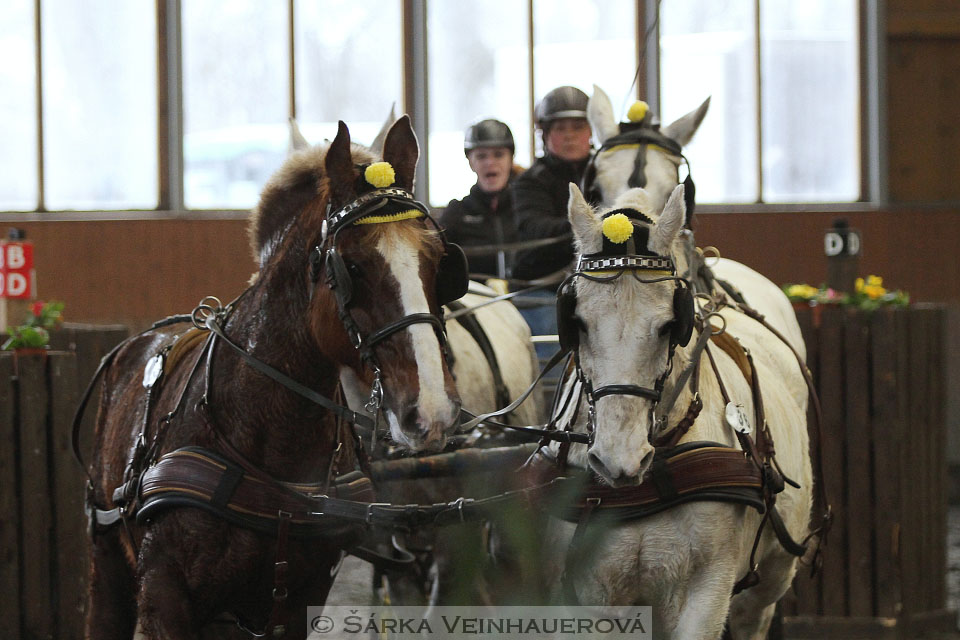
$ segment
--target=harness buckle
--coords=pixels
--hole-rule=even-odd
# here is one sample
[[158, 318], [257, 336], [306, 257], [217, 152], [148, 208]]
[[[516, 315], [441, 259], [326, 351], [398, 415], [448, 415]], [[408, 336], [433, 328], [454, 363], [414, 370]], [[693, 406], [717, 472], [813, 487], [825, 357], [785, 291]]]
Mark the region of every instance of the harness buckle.
[[383, 389], [381, 381], [381, 372], [379, 367], [373, 366], [374, 372], [374, 380], [371, 387], [370, 397], [364, 407], [365, 410], [369, 413], [374, 414], [378, 412], [382, 403], [383, 395]]
[[372, 523], [373, 512], [373, 508], [375, 507], [392, 506], [392, 503], [384, 503], [382, 502], [376, 503], [377, 502], [367, 503], [367, 512], [365, 518], [365, 524], [370, 527]]

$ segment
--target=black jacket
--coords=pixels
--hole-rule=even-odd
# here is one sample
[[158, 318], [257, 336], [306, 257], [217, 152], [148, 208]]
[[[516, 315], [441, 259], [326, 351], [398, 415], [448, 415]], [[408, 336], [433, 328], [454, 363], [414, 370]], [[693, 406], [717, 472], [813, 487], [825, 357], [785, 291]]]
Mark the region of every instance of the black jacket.
[[[518, 237], [511, 196], [509, 187], [496, 194], [484, 192], [475, 184], [468, 195], [461, 200], [450, 200], [439, 221], [444, 228], [447, 239], [464, 247], [480, 245], [492, 245], [516, 242]], [[501, 273], [499, 254], [468, 257], [470, 273], [507, 277], [511, 277], [514, 258], [513, 252], [503, 253], [505, 273]], [[496, 209], [493, 208], [493, 200], [496, 195]]]
[[[520, 241], [554, 237], [571, 233], [567, 210], [570, 182], [580, 184], [587, 162], [571, 163], [548, 154], [534, 161], [532, 166], [512, 183], [513, 201]], [[566, 267], [572, 262], [574, 255], [572, 239], [566, 242], [520, 252], [515, 259], [514, 278], [529, 280], [542, 277]]]

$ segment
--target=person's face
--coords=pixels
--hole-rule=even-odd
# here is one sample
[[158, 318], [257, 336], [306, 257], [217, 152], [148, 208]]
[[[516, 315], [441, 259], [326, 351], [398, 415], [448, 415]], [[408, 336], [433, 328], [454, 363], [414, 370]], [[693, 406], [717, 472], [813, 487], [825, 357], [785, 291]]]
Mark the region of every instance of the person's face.
[[507, 147], [481, 147], [470, 151], [467, 156], [470, 168], [477, 174], [479, 188], [485, 192], [499, 192], [507, 186], [513, 162], [513, 155]]
[[589, 156], [591, 131], [588, 121], [583, 118], [561, 118], [550, 124], [548, 132], [545, 137], [545, 142], [548, 152], [568, 162], [577, 162], [585, 159]]

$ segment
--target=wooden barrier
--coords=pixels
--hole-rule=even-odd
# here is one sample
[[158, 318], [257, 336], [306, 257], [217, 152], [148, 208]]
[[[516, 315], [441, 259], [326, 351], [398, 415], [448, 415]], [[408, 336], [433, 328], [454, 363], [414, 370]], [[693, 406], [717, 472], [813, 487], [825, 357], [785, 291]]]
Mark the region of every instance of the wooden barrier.
[[[104, 353], [128, 333], [125, 329], [73, 326], [60, 335], [54, 333], [51, 343], [74, 347], [74, 351], [0, 352], [0, 545], [0, 613], [8, 638], [78, 640], [82, 635], [87, 573], [86, 520], [83, 507], [85, 476], [73, 457], [70, 425], [80, 394]], [[95, 402], [88, 421], [88, 436], [96, 408]]]
[[807, 347], [809, 366], [814, 375], [823, 408], [822, 445], [824, 480], [835, 515], [821, 574], [810, 580], [808, 571], [801, 567], [791, 593], [783, 600], [784, 634], [787, 638], [912, 638], [928, 632], [955, 630], [957, 614], [946, 610], [946, 540], [945, 309], [935, 306], [917, 305], [906, 308], [883, 308], [872, 313], [836, 307], [797, 310]]

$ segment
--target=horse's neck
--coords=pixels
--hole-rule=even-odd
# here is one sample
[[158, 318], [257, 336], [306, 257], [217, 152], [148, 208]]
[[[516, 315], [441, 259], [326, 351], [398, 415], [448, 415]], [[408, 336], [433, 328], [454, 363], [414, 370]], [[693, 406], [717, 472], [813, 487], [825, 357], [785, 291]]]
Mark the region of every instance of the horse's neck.
[[[333, 415], [257, 371], [227, 345], [219, 344], [211, 364], [211, 406], [216, 432], [249, 460], [282, 479], [306, 480], [304, 472], [317, 469], [335, 445], [336, 436]], [[239, 301], [227, 324], [226, 333], [230, 340], [255, 357], [325, 397], [332, 398], [337, 386], [337, 371], [335, 365], [325, 360], [315, 344], [311, 344], [307, 328], [291, 324], [291, 320], [306, 317], [278, 296], [265, 295], [261, 289]]]
[[[685, 416], [695, 396], [693, 381], [697, 378], [696, 391], [700, 396], [703, 406], [699, 414], [685, 436], [679, 442], [712, 441], [732, 445], [736, 440], [724, 421], [724, 408], [717, 378], [706, 352], [700, 354], [699, 374], [694, 371], [684, 385], [668, 415], [667, 428], [672, 430]], [[667, 389], [672, 389], [678, 382], [685, 369], [690, 366], [692, 353], [700, 336], [700, 332], [695, 330], [688, 345], [674, 354], [674, 366], [666, 384]], [[712, 349], [716, 359], [718, 349], [710, 347], [708, 341], [708, 348]]]

